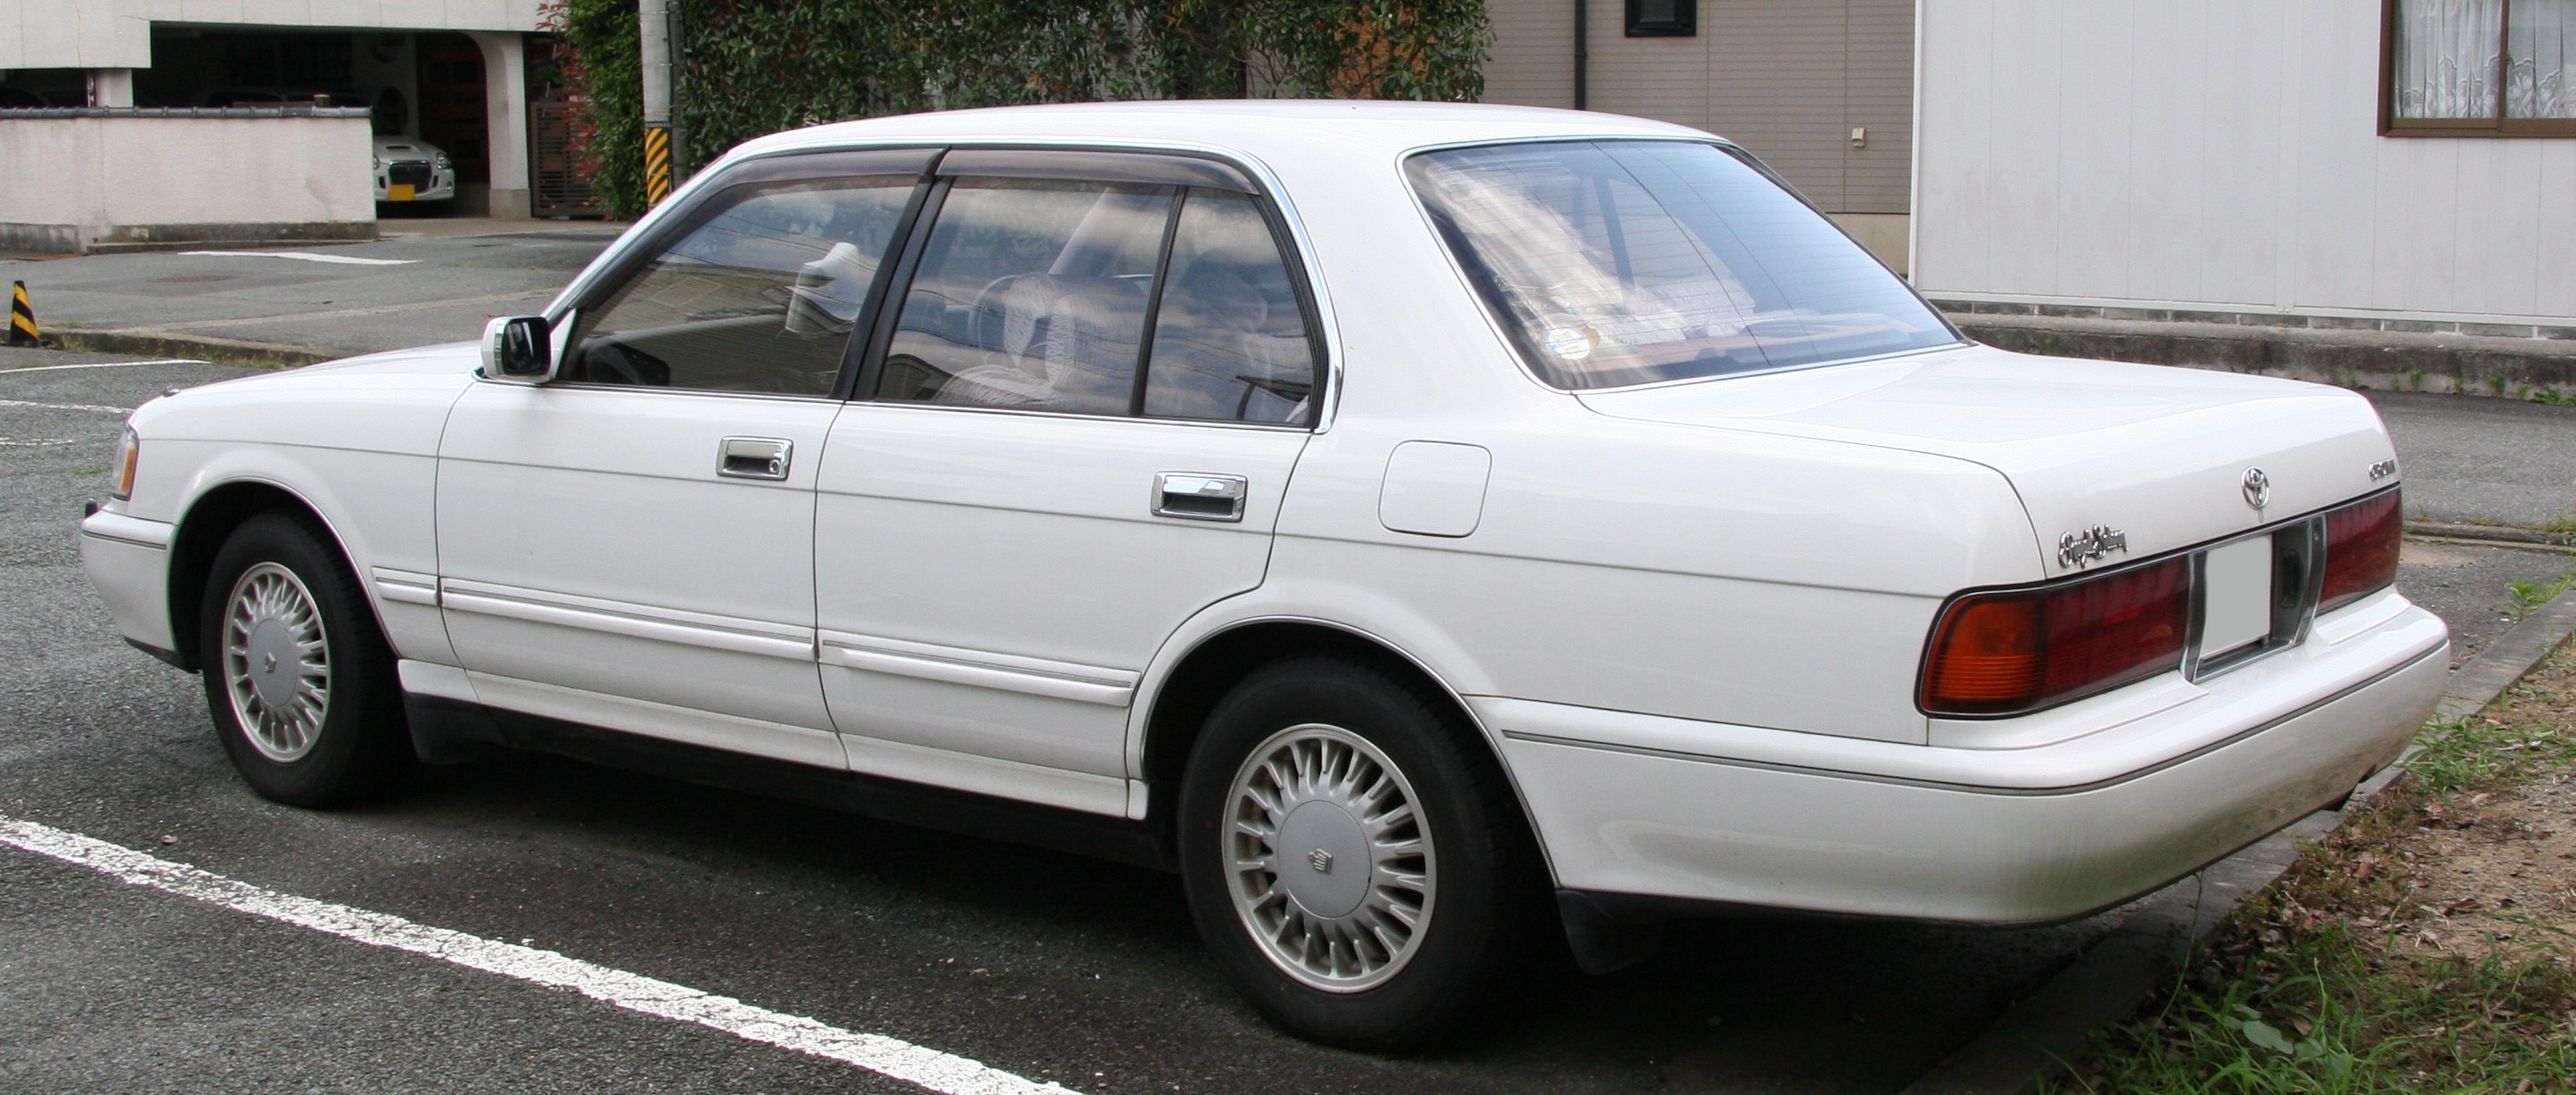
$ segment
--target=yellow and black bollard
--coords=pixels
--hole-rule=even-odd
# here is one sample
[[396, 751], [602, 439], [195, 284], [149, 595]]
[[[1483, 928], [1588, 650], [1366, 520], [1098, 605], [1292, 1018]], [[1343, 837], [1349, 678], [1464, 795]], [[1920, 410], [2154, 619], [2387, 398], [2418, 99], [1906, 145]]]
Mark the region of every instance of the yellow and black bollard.
[[31, 303], [23, 281], [14, 281], [12, 289], [9, 322], [6, 339], [6, 346], [41, 346], [41, 335], [33, 314]]
[[670, 146], [670, 130], [665, 126], [648, 126], [644, 131], [645, 171], [645, 188], [648, 205], [657, 205], [668, 196], [672, 188], [672, 176]]

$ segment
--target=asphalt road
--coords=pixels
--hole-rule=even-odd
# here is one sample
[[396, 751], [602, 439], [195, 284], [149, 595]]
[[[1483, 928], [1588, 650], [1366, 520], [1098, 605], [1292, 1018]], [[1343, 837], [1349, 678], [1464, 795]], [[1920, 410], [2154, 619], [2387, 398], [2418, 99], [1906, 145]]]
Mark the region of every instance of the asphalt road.
[[264, 251], [152, 252], [29, 260], [0, 258], [0, 282], [25, 281], [40, 325], [50, 331], [86, 330], [231, 340], [350, 354], [474, 338], [490, 316], [537, 312], [616, 235], [616, 227], [568, 223], [539, 230], [454, 238], [401, 238], [354, 245], [281, 246]]
[[[362, 810], [314, 813], [265, 803], [236, 781], [212, 736], [196, 681], [122, 645], [79, 569], [70, 525], [81, 499], [102, 494], [117, 412], [165, 388], [240, 375], [235, 368], [182, 364], [0, 373], [0, 770], [0, 815], [74, 831], [272, 889], [553, 951], [856, 1031], [882, 1034], [1086, 1092], [1887, 1092], [1901, 1088], [2111, 925], [2106, 917], [2038, 931], [1992, 931], [1852, 922], [1730, 921], [1679, 928], [1655, 960], [1615, 976], [1578, 982], [1461, 1047], [1388, 1059], [1324, 1049], [1276, 1035], [1233, 998], [1201, 955], [1174, 878], [1089, 860], [890, 825], [535, 756], [509, 755], [430, 773], [394, 799]], [[418, 957], [261, 920], [0, 846], [0, 1089], [12, 1091], [917, 1090], [846, 1066]], [[2507, 579], [2556, 577], [2568, 556], [2415, 544], [2401, 579], [2467, 634], [2490, 623]], [[92, 358], [0, 351], [0, 370]]]

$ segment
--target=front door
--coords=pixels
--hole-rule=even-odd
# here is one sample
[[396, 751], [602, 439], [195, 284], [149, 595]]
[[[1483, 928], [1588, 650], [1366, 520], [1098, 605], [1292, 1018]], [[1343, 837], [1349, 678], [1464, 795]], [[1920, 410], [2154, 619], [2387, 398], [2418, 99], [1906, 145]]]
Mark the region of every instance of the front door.
[[942, 161], [931, 221], [863, 383], [869, 391], [835, 423], [819, 478], [817, 600], [825, 695], [857, 769], [1106, 814], [1127, 810], [1126, 728], [1138, 678], [1159, 647], [1194, 612], [1261, 583], [1280, 504], [1313, 416], [1314, 356], [1306, 305], [1261, 202], [1232, 171], [1172, 157], [953, 152]]
[[459, 659], [486, 704], [560, 719], [837, 768], [846, 763], [822, 700], [815, 662], [813, 484], [840, 398], [850, 335], [918, 184], [924, 152], [882, 174], [813, 176], [768, 165], [763, 178], [711, 189], [649, 251], [576, 306], [559, 379], [538, 387], [487, 380], [475, 385], [453, 410], [442, 444], [437, 504], [443, 612]]

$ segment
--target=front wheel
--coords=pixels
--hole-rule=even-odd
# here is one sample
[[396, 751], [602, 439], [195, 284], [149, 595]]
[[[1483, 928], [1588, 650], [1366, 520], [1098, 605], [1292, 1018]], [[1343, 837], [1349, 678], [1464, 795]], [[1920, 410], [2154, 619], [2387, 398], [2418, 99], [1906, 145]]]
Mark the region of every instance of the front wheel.
[[1367, 666], [1331, 658], [1278, 663], [1246, 678], [1217, 705], [1197, 742], [1183, 781], [1180, 805], [1182, 870], [1195, 921], [1215, 958], [1238, 990], [1274, 1023], [1301, 1037], [1356, 1049], [1398, 1049], [1435, 1038], [1511, 985], [1547, 968], [1534, 934], [1552, 926], [1534, 846], [1499, 768], [1434, 696]]
[[349, 569], [308, 524], [278, 513], [255, 516], [235, 530], [214, 558], [200, 615], [200, 658], [211, 716], [228, 754], [246, 781], [264, 797], [294, 805], [317, 806], [352, 801], [384, 786], [410, 759], [393, 658]]

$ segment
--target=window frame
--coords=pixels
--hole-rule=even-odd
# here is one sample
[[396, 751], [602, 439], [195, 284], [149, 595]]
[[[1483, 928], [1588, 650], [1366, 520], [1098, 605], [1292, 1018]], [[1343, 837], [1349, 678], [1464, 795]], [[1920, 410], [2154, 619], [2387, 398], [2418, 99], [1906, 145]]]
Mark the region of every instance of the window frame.
[[[2378, 136], [2392, 137], [2576, 137], [2576, 118], [2509, 118], [2504, 116], [2505, 80], [2497, 79], [2495, 118], [2401, 118], [2396, 115], [2397, 48], [2400, 31], [2400, 0], [2382, 0], [2380, 47]], [[2494, 43], [2505, 67], [2510, 68], [2510, 57], [2504, 57], [2515, 0], [2500, 0]]]
[[1673, 0], [1674, 8], [1673, 17], [1668, 20], [1649, 20], [1642, 15], [1643, 0], [1625, 0], [1624, 23], [1626, 37], [1697, 37], [1696, 0]]
[[[998, 413], [1092, 420], [1321, 433], [1331, 426], [1340, 372], [1302, 233], [1261, 175], [1224, 157], [1189, 148], [1005, 143], [952, 145], [943, 150], [928, 170], [928, 184], [910, 211], [898, 259], [880, 268], [882, 281], [867, 313], [865, 342], [853, 341], [859, 365], [848, 373], [845, 398], [850, 402], [973, 413]], [[954, 182], [960, 178], [1006, 178], [1170, 186], [1174, 192], [1157, 252], [1154, 288], [1146, 308], [1135, 383], [1127, 411], [1119, 414], [885, 399], [876, 394], [904, 302]], [[1154, 328], [1166, 289], [1170, 252], [1183, 208], [1194, 190], [1217, 190], [1248, 195], [1260, 210], [1298, 303], [1316, 383], [1308, 422], [1282, 423], [1152, 416], [1141, 414], [1150, 368]]]

